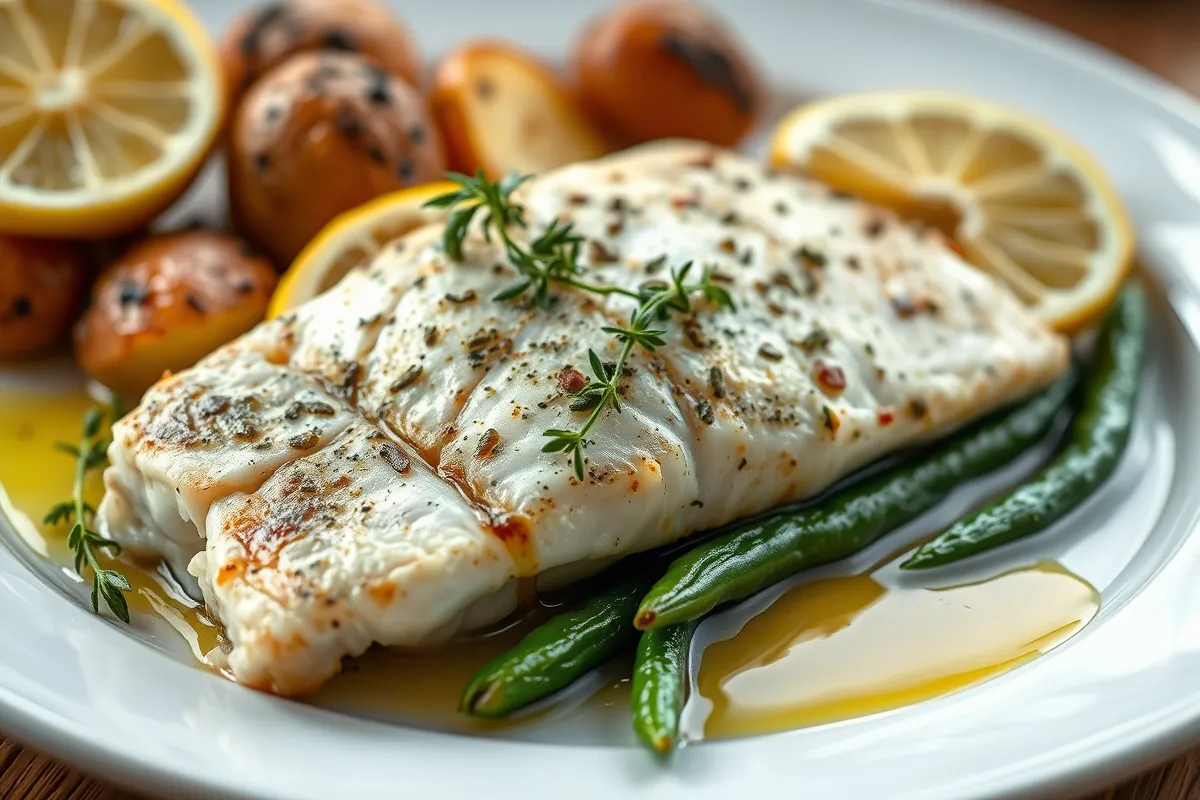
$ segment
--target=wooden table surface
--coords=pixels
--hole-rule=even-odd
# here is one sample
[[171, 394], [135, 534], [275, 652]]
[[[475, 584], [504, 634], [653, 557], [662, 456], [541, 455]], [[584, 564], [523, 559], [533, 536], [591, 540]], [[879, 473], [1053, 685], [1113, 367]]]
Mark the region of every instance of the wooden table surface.
[[[1159, 74], [1196, 95], [1200, 95], [1200, 3], [1195, 0], [995, 0], [999, 3], [1066, 29], [1117, 52]], [[0, 738], [0, 800], [113, 800], [136, 797], [125, 791], [82, 775], [60, 763]], [[1200, 748], [1089, 799], [1087, 800], [1200, 800]]]

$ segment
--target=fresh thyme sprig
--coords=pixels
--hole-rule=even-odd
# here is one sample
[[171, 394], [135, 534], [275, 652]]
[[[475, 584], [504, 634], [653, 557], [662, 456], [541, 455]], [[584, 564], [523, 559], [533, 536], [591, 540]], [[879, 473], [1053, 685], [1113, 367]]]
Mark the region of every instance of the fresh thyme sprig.
[[556, 220], [525, 248], [512, 237], [510, 228], [526, 228], [525, 209], [510, 198], [514, 190], [533, 176], [511, 173], [499, 182], [491, 182], [481, 171], [474, 177], [452, 172], [446, 176], [460, 185], [460, 189], [429, 200], [425, 206], [450, 210], [443, 238], [444, 251], [454, 260], [462, 260], [463, 246], [471, 221], [481, 209], [486, 209], [483, 225], [485, 239], [490, 242], [494, 233], [503, 242], [507, 255], [522, 277], [515, 283], [495, 294], [492, 299], [500, 301], [515, 299], [531, 292], [537, 307], [547, 310], [552, 302], [551, 285], [557, 284], [600, 295], [622, 295], [638, 301], [627, 327], [604, 326], [602, 330], [616, 337], [623, 345], [616, 363], [605, 363], [594, 350], [587, 351], [593, 378], [580, 390], [571, 394], [570, 410], [592, 412], [579, 430], [549, 429], [542, 434], [550, 439], [542, 448], [543, 452], [568, 454], [578, 481], [584, 480], [584, 452], [588, 434], [608, 407], [621, 414], [621, 381], [627, 374], [629, 357], [637, 346], [651, 353], [665, 345], [666, 330], [658, 326], [669, 320], [671, 313], [691, 314], [693, 294], [719, 307], [734, 308], [733, 299], [725, 289], [713, 282], [708, 269], [703, 270], [699, 282], [686, 282], [694, 264], [689, 262], [671, 274], [671, 283], [653, 282], [641, 285], [636, 291], [613, 285], [599, 285], [586, 282], [577, 261], [584, 238], [574, 232], [572, 223], [561, 224]]
[[[132, 589], [126, 577], [118, 571], [101, 567], [97, 557], [98, 550], [108, 550], [112, 556], [119, 555], [121, 548], [118, 543], [102, 536], [91, 528], [96, 510], [84, 500], [84, 491], [88, 474], [107, 464], [107, 451], [111, 440], [102, 433], [104, 414], [100, 409], [90, 409], [85, 416], [80, 444], [55, 443], [55, 448], [75, 458], [76, 462], [72, 499], [54, 506], [44, 519], [46, 524], [73, 522], [68, 538], [68, 545], [74, 552], [74, 568], [81, 578], [86, 577], [84, 569], [90, 569], [93, 577], [91, 599], [93, 610], [99, 613], [99, 601], [101, 597], [115, 616], [126, 623], [130, 622], [129, 608], [123, 593]], [[114, 419], [119, 415], [115, 405], [110, 413]]]

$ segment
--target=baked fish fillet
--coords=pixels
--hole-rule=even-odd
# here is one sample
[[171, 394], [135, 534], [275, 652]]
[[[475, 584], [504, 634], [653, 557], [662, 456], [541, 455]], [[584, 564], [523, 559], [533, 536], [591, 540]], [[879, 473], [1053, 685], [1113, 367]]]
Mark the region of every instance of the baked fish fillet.
[[627, 321], [630, 302], [561, 289], [551, 311], [489, 298], [518, 277], [500, 248], [473, 230], [461, 264], [446, 258], [436, 225], [401, 238], [326, 294], [153, 387], [139, 408], [117, 424], [100, 517], [109, 535], [136, 551], [186, 561], [229, 636], [231, 672], [244, 684], [287, 695], [309, 692], [374, 643], [421, 648], [506, 616], [517, 604], [517, 578], [567, 581], [630, 554], [817, 492], [879, 456], [940, 435], [1051, 382], [1067, 364], [1068, 344], [1033, 318], [1007, 290], [963, 262], [940, 238], [817, 184], [775, 174], [739, 155], [692, 143], [655, 144], [543, 176], [520, 189], [533, 236], [554, 220], [572, 221], [588, 241], [582, 252], [589, 282], [635, 287], [689, 261], [708, 267], [736, 301], [736, 311], [703, 306], [669, 325], [668, 344], [653, 355], [636, 351], [623, 384], [622, 413], [607, 411], [589, 436], [585, 479], [578, 481], [566, 457], [541, 453], [547, 428], [578, 429], [586, 414], [569, 410], [569, 394], [588, 372], [588, 349], [615, 361], [619, 344], [601, 328]]

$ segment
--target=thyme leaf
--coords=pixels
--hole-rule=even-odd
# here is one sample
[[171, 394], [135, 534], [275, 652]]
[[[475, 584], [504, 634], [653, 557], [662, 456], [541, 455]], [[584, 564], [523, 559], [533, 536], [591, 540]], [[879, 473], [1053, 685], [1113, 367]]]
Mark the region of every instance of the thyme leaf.
[[[130, 622], [128, 606], [124, 593], [133, 590], [128, 580], [120, 571], [101, 566], [98, 554], [102, 550], [114, 557], [120, 554], [121, 548], [118, 543], [102, 536], [92, 528], [96, 510], [84, 500], [84, 488], [89, 474], [107, 464], [107, 451], [111, 440], [104, 429], [105, 413], [99, 409], [90, 409], [84, 417], [81, 440], [78, 445], [55, 443], [54, 448], [75, 459], [76, 465], [71, 499], [54, 505], [43, 519], [49, 525], [72, 524], [67, 540], [68, 547], [73, 551], [74, 569], [81, 578], [86, 578], [86, 570], [92, 573], [91, 603], [94, 612], [99, 612], [101, 598], [116, 617], [126, 623]], [[108, 413], [110, 422], [120, 416], [120, 408], [115, 403]]]

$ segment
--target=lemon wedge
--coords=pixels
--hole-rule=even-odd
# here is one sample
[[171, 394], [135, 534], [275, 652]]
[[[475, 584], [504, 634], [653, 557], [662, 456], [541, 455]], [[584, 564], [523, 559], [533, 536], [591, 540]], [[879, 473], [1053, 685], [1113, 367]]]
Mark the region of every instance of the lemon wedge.
[[277, 317], [330, 289], [354, 267], [371, 259], [388, 243], [419, 227], [446, 218], [443, 210], [422, 208], [423, 204], [432, 198], [460, 187], [446, 180], [401, 189], [382, 196], [344, 213], [330, 222], [300, 253], [279, 284], [269, 306], [268, 319]]
[[893, 209], [902, 216], [937, 226], [955, 241], [969, 261], [1002, 281], [1043, 320], [1062, 331], [1072, 331], [1090, 322], [1110, 304], [1131, 267], [1135, 236], [1129, 215], [1103, 168], [1077, 143], [1043, 121], [1021, 111], [975, 97], [942, 92], [894, 91], [840, 96], [799, 107], [778, 124], [769, 155], [775, 166], [793, 169], [867, 201]]
[[60, 2], [0, 0], [0, 230], [8, 233], [65, 238], [109, 236], [127, 232], [149, 221], [181, 194], [200, 167], [220, 127], [223, 113], [223, 94], [216, 51], [205, 29], [182, 3], [175, 0], [64, 0]]

